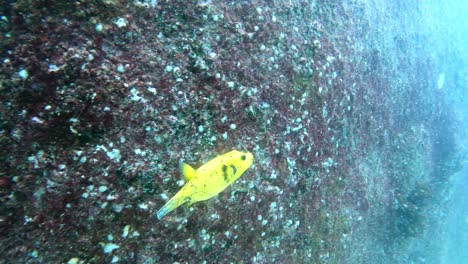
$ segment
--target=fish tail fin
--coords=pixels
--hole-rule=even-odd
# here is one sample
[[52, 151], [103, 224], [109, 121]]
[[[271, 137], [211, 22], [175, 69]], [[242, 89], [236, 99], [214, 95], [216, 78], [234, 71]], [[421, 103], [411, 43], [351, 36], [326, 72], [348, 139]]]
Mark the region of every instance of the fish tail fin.
[[160, 219], [161, 219], [170, 212], [172, 211], [187, 201], [178, 195], [176, 195], [170, 199], [162, 208], [158, 210], [157, 214], [157, 218]]

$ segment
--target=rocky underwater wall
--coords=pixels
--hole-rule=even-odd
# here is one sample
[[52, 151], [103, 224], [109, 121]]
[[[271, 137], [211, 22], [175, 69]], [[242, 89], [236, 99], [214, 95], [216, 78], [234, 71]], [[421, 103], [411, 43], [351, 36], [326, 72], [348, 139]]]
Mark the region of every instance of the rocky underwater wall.
[[[434, 241], [421, 242], [429, 224], [437, 222], [449, 178], [459, 168], [456, 138], [452, 134], [456, 126], [442, 91], [437, 89], [438, 59], [425, 43], [430, 40], [417, 18], [424, 10], [417, 3], [365, 1], [117, 1], [108, 0], [42, 1], [19, 0], [0, 6], [1, 53], [0, 82], [1, 109], [0, 115], [0, 263], [290, 263], [384, 263], [399, 263], [422, 258], [431, 263], [431, 255], [413, 248], [438, 248]], [[213, 199], [175, 210], [160, 221], [155, 212], [180, 189], [179, 159], [197, 167], [232, 148], [253, 153], [255, 164], [237, 181]]]

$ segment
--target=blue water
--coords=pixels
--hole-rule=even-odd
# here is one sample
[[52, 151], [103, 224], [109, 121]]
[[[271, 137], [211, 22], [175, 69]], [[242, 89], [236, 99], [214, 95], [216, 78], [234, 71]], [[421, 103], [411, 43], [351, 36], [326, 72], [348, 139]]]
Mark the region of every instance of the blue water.
[[434, 77], [437, 82], [437, 88], [442, 91], [448, 103], [452, 108], [453, 116], [458, 122], [457, 131], [453, 131], [462, 157], [460, 161], [461, 170], [451, 178], [451, 188], [447, 193], [445, 202], [446, 210], [442, 210], [440, 217], [442, 223], [439, 229], [440, 233], [434, 237], [441, 246], [441, 252], [440, 259], [435, 259], [430, 262], [447, 264], [458, 263], [468, 263], [468, 132], [468, 1], [421, 1], [422, 23], [432, 38], [431, 46], [438, 59], [437, 63], [440, 69], [439, 75]]
[[457, 263], [468, 263], [468, 251], [466, 250], [468, 247], [468, 197], [467, 193], [468, 179], [468, 167], [465, 163], [465, 169], [459, 172], [455, 177], [453, 184], [452, 191], [448, 208], [448, 212], [444, 227], [445, 241], [440, 241], [445, 244], [443, 252], [442, 250], [441, 262], [446, 264]]

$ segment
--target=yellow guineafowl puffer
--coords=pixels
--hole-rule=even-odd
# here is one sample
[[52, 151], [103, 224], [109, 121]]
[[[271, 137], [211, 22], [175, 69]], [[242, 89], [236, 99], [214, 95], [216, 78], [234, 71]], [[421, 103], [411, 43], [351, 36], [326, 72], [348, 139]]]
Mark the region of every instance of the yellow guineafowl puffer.
[[233, 150], [209, 161], [197, 169], [195, 169], [183, 162], [180, 163], [180, 170], [186, 181], [182, 189], [163, 206], [157, 213], [157, 218], [160, 219], [181, 205], [186, 203], [190, 205], [196, 202], [209, 199], [218, 194], [240, 177], [252, 164], [254, 159], [252, 153]]

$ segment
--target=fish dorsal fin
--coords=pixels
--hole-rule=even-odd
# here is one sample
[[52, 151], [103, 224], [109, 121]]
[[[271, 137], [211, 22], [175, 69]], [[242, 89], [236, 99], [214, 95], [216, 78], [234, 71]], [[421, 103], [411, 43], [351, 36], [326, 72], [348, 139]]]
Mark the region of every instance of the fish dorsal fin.
[[188, 182], [195, 176], [196, 172], [196, 170], [192, 167], [181, 160], [179, 163], [179, 165], [180, 171], [182, 175], [184, 180], [187, 182]]

